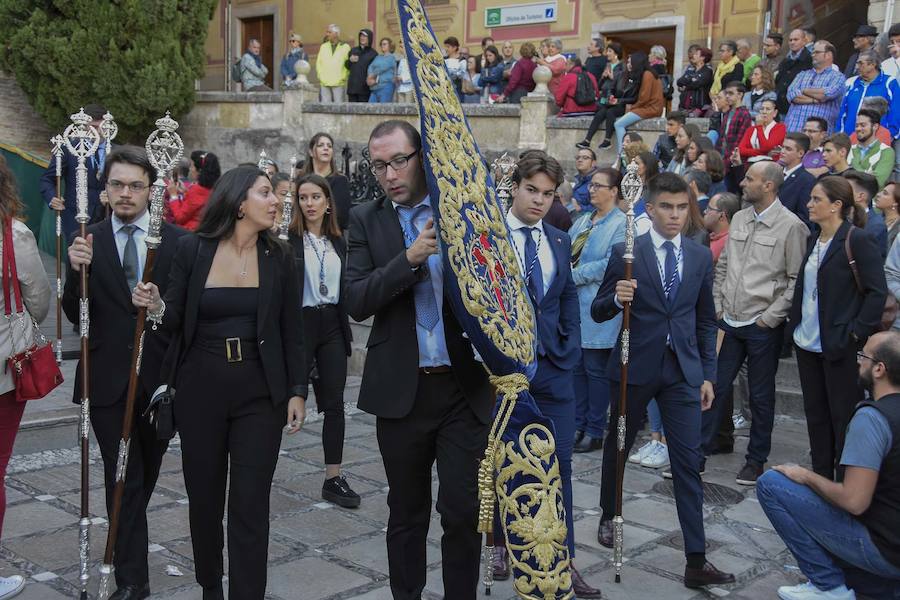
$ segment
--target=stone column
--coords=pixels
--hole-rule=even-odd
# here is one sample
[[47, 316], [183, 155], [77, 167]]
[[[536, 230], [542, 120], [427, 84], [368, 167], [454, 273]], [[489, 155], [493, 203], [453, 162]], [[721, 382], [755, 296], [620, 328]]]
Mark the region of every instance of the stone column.
[[303, 105], [307, 103], [318, 102], [319, 90], [317, 86], [309, 83], [301, 83], [287, 89], [283, 93], [283, 101], [284, 127], [295, 128], [301, 128], [303, 123]]
[[536, 84], [535, 90], [521, 99], [519, 149], [531, 149], [546, 150], [548, 145], [547, 140], [548, 134], [546, 121], [556, 108], [555, 100], [550, 93], [547, 84], [550, 80], [551, 74], [550, 69], [542, 65], [534, 70], [533, 77]]

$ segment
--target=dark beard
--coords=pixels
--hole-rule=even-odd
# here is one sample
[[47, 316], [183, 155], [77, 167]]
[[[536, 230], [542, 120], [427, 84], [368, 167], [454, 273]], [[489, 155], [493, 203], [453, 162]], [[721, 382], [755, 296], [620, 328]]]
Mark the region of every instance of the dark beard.
[[873, 395], [873, 381], [871, 375], [871, 371], [866, 371], [868, 372], [863, 372], [858, 375], [858, 383], [861, 387], [867, 391], [870, 397]]

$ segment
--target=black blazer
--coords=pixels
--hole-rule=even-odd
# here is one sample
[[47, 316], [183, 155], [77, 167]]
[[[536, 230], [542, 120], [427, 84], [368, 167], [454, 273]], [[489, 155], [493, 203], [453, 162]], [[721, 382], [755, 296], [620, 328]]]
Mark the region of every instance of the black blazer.
[[[357, 205], [351, 211], [348, 256], [345, 285], [348, 313], [359, 322], [375, 315], [367, 346], [367, 353], [358, 404], [360, 409], [382, 418], [401, 418], [409, 414], [415, 401], [418, 379], [419, 360], [415, 310], [412, 286], [419, 280], [406, 258], [404, 240], [398, 217], [390, 200], [384, 199]], [[446, 299], [442, 304], [445, 338], [454, 376], [477, 418], [484, 423], [490, 422], [493, 405], [493, 397], [486, 369], [475, 359], [471, 345], [464, 334]]]
[[809, 227], [811, 226], [807, 205], [810, 199], [811, 191], [817, 181], [816, 177], [814, 176], [801, 166], [789, 176], [785, 178], [781, 187], [778, 191], [778, 197], [784, 207], [791, 211], [797, 216]]
[[[338, 304], [339, 315], [346, 355], [351, 356], [351, 348], [352, 336], [349, 325], [349, 319], [346, 306], [346, 293], [344, 284], [346, 269], [346, 243], [342, 237], [333, 238], [329, 236], [341, 263], [340, 279], [341, 283]], [[302, 302], [305, 286], [305, 256], [303, 239], [292, 231], [289, 235], [289, 241], [292, 248], [299, 289], [299, 302], [298, 306], [302, 306]]]
[[331, 173], [326, 179], [331, 189], [333, 201], [339, 228], [344, 232], [349, 226], [349, 215], [352, 203], [349, 179], [345, 176], [339, 173]]
[[[93, 257], [88, 280], [89, 303], [90, 399], [94, 406], [108, 406], [124, 401], [128, 382], [137, 312], [133, 304], [114, 238], [110, 218], [88, 227], [87, 231], [94, 236]], [[148, 325], [145, 329], [145, 339], [139, 379], [144, 393], [139, 395], [139, 401], [146, 401], [161, 382], [160, 369], [169, 345], [170, 334], [161, 330], [154, 331]], [[174, 225], [163, 223], [161, 244], [157, 251], [152, 280], [164, 294], [167, 288], [168, 276], [178, 240], [188, 232]], [[70, 322], [79, 323], [80, 274], [69, 266], [62, 298], [62, 307]], [[81, 396], [81, 367], [76, 369], [73, 402], [79, 403]]]
[[812, 57], [810, 51], [804, 47], [796, 59], [793, 59], [786, 55], [779, 65], [777, 71], [777, 75], [775, 79], [777, 99], [777, 107], [780, 115], [786, 115], [790, 105], [787, 99], [787, 93], [790, 85], [799, 73], [812, 68]]
[[[632, 276], [638, 283], [631, 309], [628, 383], [638, 385], [649, 383], [659, 376], [654, 367], [661, 364], [667, 336], [671, 330], [671, 342], [686, 381], [691, 386], [700, 387], [705, 380], [716, 383], [716, 343], [717, 329], [712, 291], [713, 285], [712, 255], [709, 249], [682, 235], [683, 275], [674, 303], [670, 306], [665, 296], [651, 235], [646, 233], [635, 240]], [[622, 310], [615, 303], [615, 286], [618, 281], [624, 279], [624, 243], [614, 244], [603, 281], [591, 306], [591, 317], [598, 322], [610, 320]], [[608, 375], [613, 382], [621, 379], [621, 342], [620, 338], [608, 363]]]
[[[257, 311], [257, 344], [273, 404], [278, 406], [293, 396], [307, 397], [308, 387], [302, 336], [302, 315], [298, 308], [299, 288], [297, 277], [289, 247], [276, 241], [268, 242], [261, 237], [257, 243], [259, 278], [259, 299]], [[164, 296], [166, 307], [161, 327], [173, 332], [181, 331], [183, 356], [190, 350], [196, 332], [200, 301], [218, 244], [218, 240], [200, 237], [190, 233], [179, 240], [169, 277], [168, 288]], [[169, 368], [177, 350], [175, 344], [167, 356], [165, 368]]]
[[[845, 240], [851, 225], [845, 221], [836, 232], [822, 260], [817, 277], [820, 332], [823, 354], [826, 359], [835, 360], [842, 358], [850, 344], [860, 348], [879, 326], [887, 293], [887, 289], [882, 256], [874, 239], [863, 230], [855, 228], [852, 235], [850, 245], [859, 273], [861, 285], [864, 291], [860, 294], [851, 271], [845, 249]], [[808, 248], [797, 278], [789, 321], [792, 330], [800, 324], [804, 289], [804, 270], [809, 258], [817, 243], [818, 232], [809, 237]], [[851, 334], [855, 334], [858, 339], [854, 340]]]

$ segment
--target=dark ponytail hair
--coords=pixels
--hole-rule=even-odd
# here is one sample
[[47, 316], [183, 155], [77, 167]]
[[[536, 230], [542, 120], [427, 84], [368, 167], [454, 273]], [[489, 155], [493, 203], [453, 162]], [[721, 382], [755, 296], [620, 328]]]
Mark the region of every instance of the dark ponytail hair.
[[866, 215], [855, 209], [853, 189], [849, 181], [839, 176], [826, 176], [818, 181], [816, 185], [821, 188], [828, 201], [833, 204], [840, 201], [842, 205], [840, 212], [842, 219], [849, 221], [855, 226], [861, 228], [865, 226]]
[[221, 170], [218, 158], [214, 153], [197, 150], [191, 153], [190, 158], [194, 165], [198, 173], [198, 184], [208, 189], [212, 189], [221, 176]]

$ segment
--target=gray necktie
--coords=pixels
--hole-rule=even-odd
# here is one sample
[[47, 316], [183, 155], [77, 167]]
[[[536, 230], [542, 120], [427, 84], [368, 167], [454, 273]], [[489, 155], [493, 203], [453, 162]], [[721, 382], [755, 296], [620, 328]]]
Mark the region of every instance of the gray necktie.
[[129, 290], [134, 290], [138, 282], [138, 259], [137, 248], [134, 236], [136, 229], [136, 225], [125, 225], [121, 230], [127, 234], [128, 238], [124, 250], [122, 264]]

